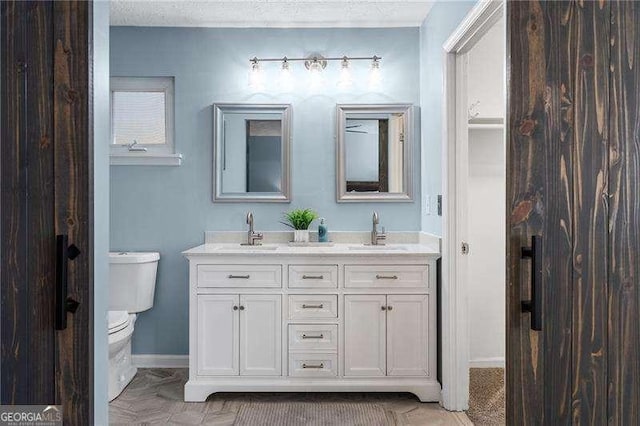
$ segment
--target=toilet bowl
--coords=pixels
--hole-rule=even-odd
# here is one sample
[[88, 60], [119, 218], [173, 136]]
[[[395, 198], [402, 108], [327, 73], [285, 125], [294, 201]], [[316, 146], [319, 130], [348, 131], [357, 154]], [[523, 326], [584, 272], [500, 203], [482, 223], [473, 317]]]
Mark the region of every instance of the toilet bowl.
[[109, 401], [115, 399], [130, 382], [138, 371], [132, 363], [131, 354], [131, 344], [136, 318], [136, 313], [144, 311], [152, 308], [155, 290], [157, 267], [159, 259], [159, 253], [124, 252], [110, 253], [110, 275], [108, 325], [109, 375], [108, 393]]

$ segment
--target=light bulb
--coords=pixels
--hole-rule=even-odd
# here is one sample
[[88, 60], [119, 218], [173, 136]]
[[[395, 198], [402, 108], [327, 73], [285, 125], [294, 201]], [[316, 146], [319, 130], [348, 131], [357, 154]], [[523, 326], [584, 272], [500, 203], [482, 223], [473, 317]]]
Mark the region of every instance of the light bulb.
[[338, 87], [343, 88], [347, 88], [351, 86], [352, 82], [352, 78], [348, 60], [346, 56], [342, 58], [340, 73], [338, 84]]
[[254, 89], [261, 90], [264, 86], [264, 79], [261, 67], [257, 58], [251, 59], [251, 68], [249, 74], [249, 86]]
[[323, 68], [322, 65], [318, 59], [314, 58], [309, 67], [310, 76], [311, 82], [311, 88], [316, 89], [322, 86], [323, 82], [323, 77], [322, 72]]
[[283, 60], [280, 74], [280, 78], [279, 82], [282, 90], [289, 91], [293, 89], [294, 85], [293, 78], [290, 66], [290, 64], [285, 56]]
[[380, 86], [381, 80], [380, 64], [378, 56], [374, 56], [371, 64], [369, 82], [370, 86], [375, 88]]

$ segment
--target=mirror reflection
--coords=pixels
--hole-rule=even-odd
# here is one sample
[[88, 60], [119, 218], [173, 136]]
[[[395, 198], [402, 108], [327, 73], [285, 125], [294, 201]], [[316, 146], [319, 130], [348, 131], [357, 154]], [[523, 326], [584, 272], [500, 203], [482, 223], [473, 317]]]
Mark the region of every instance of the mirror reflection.
[[403, 193], [403, 186], [404, 116], [400, 114], [389, 114], [379, 118], [347, 118], [345, 130], [346, 178], [346, 192], [388, 192]]
[[380, 106], [339, 106], [338, 167], [338, 201], [363, 200], [401, 201], [410, 199], [408, 176], [410, 140], [409, 135], [409, 111], [407, 106]]
[[289, 133], [288, 106], [228, 105], [216, 105], [216, 136], [215, 140], [216, 166], [216, 181], [214, 198], [219, 201], [288, 201], [288, 137]]

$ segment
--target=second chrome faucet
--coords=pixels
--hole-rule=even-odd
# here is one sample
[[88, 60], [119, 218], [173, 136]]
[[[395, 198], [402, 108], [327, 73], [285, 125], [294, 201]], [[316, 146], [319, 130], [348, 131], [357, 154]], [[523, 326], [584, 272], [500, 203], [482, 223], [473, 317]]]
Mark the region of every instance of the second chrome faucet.
[[254, 220], [252, 212], [248, 212], [246, 216], [246, 222], [249, 226], [247, 233], [247, 241], [243, 245], [253, 246], [262, 244], [259, 242], [263, 240], [263, 233], [258, 233], [254, 231]]
[[378, 231], [379, 217], [378, 213], [375, 210], [373, 213], [372, 223], [371, 240], [371, 245], [384, 245], [384, 241], [386, 240], [387, 236], [385, 232], [385, 228], [383, 226], [381, 232]]

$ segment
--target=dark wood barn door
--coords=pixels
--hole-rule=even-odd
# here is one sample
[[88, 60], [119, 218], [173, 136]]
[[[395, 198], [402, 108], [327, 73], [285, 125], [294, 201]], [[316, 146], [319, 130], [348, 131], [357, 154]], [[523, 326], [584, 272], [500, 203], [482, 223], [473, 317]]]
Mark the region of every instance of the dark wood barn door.
[[508, 254], [507, 325], [507, 423], [515, 425], [538, 424], [640, 425], [640, 25], [640, 3], [621, 1], [547, 2], [521, 1], [507, 3], [509, 52], [507, 209]]
[[[0, 207], [1, 373], [2, 379], [0, 397], [2, 404], [62, 404], [65, 424], [92, 425], [93, 399], [93, 270], [91, 209], [92, 199], [91, 36], [91, 2], [10, 1], [0, 3], [1, 51]], [[71, 244], [81, 251], [75, 254], [73, 248], [63, 253]], [[66, 235], [66, 245], [62, 239], [58, 235]]]

